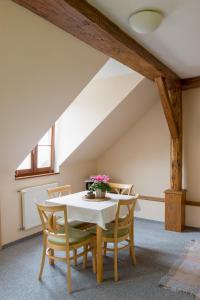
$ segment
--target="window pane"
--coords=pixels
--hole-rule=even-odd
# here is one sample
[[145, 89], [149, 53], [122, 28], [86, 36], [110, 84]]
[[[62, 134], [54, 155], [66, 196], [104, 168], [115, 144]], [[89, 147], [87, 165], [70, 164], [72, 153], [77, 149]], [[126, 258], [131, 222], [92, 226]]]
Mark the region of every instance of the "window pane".
[[38, 155], [37, 168], [39, 168], [50, 167], [51, 165], [51, 147], [49, 146], [38, 146]]
[[47, 133], [42, 137], [38, 144], [39, 145], [51, 145], [51, 129], [49, 129]]
[[30, 169], [31, 167], [31, 153], [30, 153], [19, 166], [17, 169], [18, 170]]

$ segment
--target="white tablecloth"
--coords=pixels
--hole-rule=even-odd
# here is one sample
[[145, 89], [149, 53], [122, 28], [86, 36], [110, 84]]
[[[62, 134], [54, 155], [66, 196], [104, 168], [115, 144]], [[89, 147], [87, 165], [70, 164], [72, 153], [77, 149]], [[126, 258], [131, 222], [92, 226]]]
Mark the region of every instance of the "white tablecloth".
[[[84, 191], [82, 192], [76, 193], [51, 199], [46, 201], [46, 203], [65, 205], [67, 205], [68, 219], [73, 220], [97, 224], [104, 229], [106, 224], [114, 220], [115, 218], [118, 200], [123, 200], [133, 199], [135, 196], [120, 195], [108, 193], [105, 195], [110, 198], [110, 200], [98, 202], [95, 202], [84, 200], [84, 196], [88, 192]], [[128, 213], [125, 206], [121, 213], [121, 217]]]

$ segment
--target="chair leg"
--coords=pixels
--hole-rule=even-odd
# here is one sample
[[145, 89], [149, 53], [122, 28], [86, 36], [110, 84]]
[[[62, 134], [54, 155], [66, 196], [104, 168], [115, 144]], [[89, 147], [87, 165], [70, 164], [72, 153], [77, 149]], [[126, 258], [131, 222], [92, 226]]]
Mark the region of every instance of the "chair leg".
[[67, 251], [66, 253], [66, 257], [67, 267], [67, 283], [68, 293], [71, 293], [72, 292], [71, 277], [71, 272], [70, 259], [70, 255]]
[[[50, 258], [49, 259], [49, 265], [53, 265], [52, 266], [54, 265], [54, 260]], [[54, 256], [54, 250], [53, 249], [49, 249], [49, 252], [51, 256]]]
[[132, 259], [133, 264], [136, 265], [136, 261], [135, 252], [134, 246], [130, 246], [130, 255]]
[[43, 246], [42, 257], [41, 262], [40, 269], [38, 277], [39, 280], [41, 280], [44, 267], [46, 255], [46, 238], [43, 238]]
[[84, 251], [85, 253], [83, 257], [83, 268], [86, 269], [87, 267], [87, 255], [88, 245], [84, 245]]
[[74, 260], [74, 265], [77, 266], [77, 249], [75, 249], [73, 250]]
[[136, 265], [136, 261], [135, 252], [134, 244], [133, 233], [130, 233], [130, 238], [129, 245], [130, 255], [132, 259], [132, 263], [135, 265]]
[[118, 243], [115, 243], [114, 246], [114, 280], [117, 281], [118, 281]]
[[92, 245], [93, 249], [92, 247], [92, 258], [93, 272], [94, 273], [96, 274], [96, 250], [95, 245]]
[[104, 242], [104, 254], [106, 257], [107, 251], [107, 242]]

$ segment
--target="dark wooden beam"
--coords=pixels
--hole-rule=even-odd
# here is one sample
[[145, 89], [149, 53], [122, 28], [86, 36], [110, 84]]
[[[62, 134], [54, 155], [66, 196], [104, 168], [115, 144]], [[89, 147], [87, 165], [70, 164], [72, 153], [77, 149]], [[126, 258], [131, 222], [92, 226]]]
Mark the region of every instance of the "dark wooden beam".
[[170, 180], [171, 184], [171, 189], [176, 191], [180, 191], [182, 188], [182, 92], [180, 87], [174, 87], [173, 89], [169, 91], [170, 102], [171, 102], [175, 118], [175, 122], [177, 126], [178, 130], [178, 136], [176, 137], [171, 136], [171, 143], [170, 147], [171, 151], [170, 155], [171, 161], [171, 176]]
[[96, 9], [84, 0], [13, 0], [13, 1], [37, 14], [81, 40], [102, 52], [108, 56], [113, 58], [133, 69], [148, 78], [153, 80], [157, 77], [162, 76], [168, 79], [177, 80], [179, 77], [169, 68], [165, 65], [127, 34]]
[[161, 77], [159, 77], [155, 79], [160, 97], [164, 112], [168, 125], [171, 135], [173, 138], [177, 138], [179, 134], [178, 131], [177, 125], [174, 112], [171, 101], [169, 97], [167, 86], [165, 79]]
[[183, 153], [182, 148], [182, 91], [180, 86], [175, 86], [169, 91], [169, 95], [174, 113], [179, 135], [175, 138], [171, 136], [170, 155], [170, 167], [171, 171], [170, 184], [171, 182], [170, 190], [165, 191], [165, 228], [168, 230], [176, 231], [180, 232], [184, 230], [185, 224], [185, 210], [186, 194], [186, 190], [182, 190], [182, 157]]
[[200, 87], [200, 76], [196, 77], [189, 78], [183, 79], [181, 79], [181, 82], [182, 90], [193, 89], [191, 88], [196, 88]]
[[185, 211], [186, 191], [182, 189], [182, 94], [181, 85], [174, 82], [172, 82], [170, 90], [168, 87], [164, 78], [160, 77], [155, 79], [158, 89], [166, 118], [171, 135], [170, 152], [170, 189], [165, 191], [165, 230], [177, 231], [179, 232], [183, 230], [185, 225]]
[[176, 231], [180, 232], [184, 230], [185, 224], [185, 210], [186, 194], [186, 190], [182, 190], [182, 157], [183, 153], [182, 148], [182, 94], [181, 87], [176, 86], [168, 92], [169, 94], [171, 102], [175, 117], [175, 121], [177, 125], [179, 134], [177, 138], [171, 137], [170, 152], [170, 168], [171, 172], [170, 181], [170, 190], [165, 191], [165, 228], [168, 230]]

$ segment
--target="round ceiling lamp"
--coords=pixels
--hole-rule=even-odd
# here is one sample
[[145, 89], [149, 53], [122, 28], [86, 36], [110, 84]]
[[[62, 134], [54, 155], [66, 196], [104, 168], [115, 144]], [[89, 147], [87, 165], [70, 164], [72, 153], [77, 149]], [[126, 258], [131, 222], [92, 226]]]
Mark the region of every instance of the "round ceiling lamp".
[[146, 10], [141, 10], [134, 13], [130, 16], [129, 21], [130, 27], [136, 32], [142, 34], [147, 34], [153, 32], [161, 23], [163, 19], [163, 14], [160, 12], [156, 10], [152, 10], [144, 9]]

